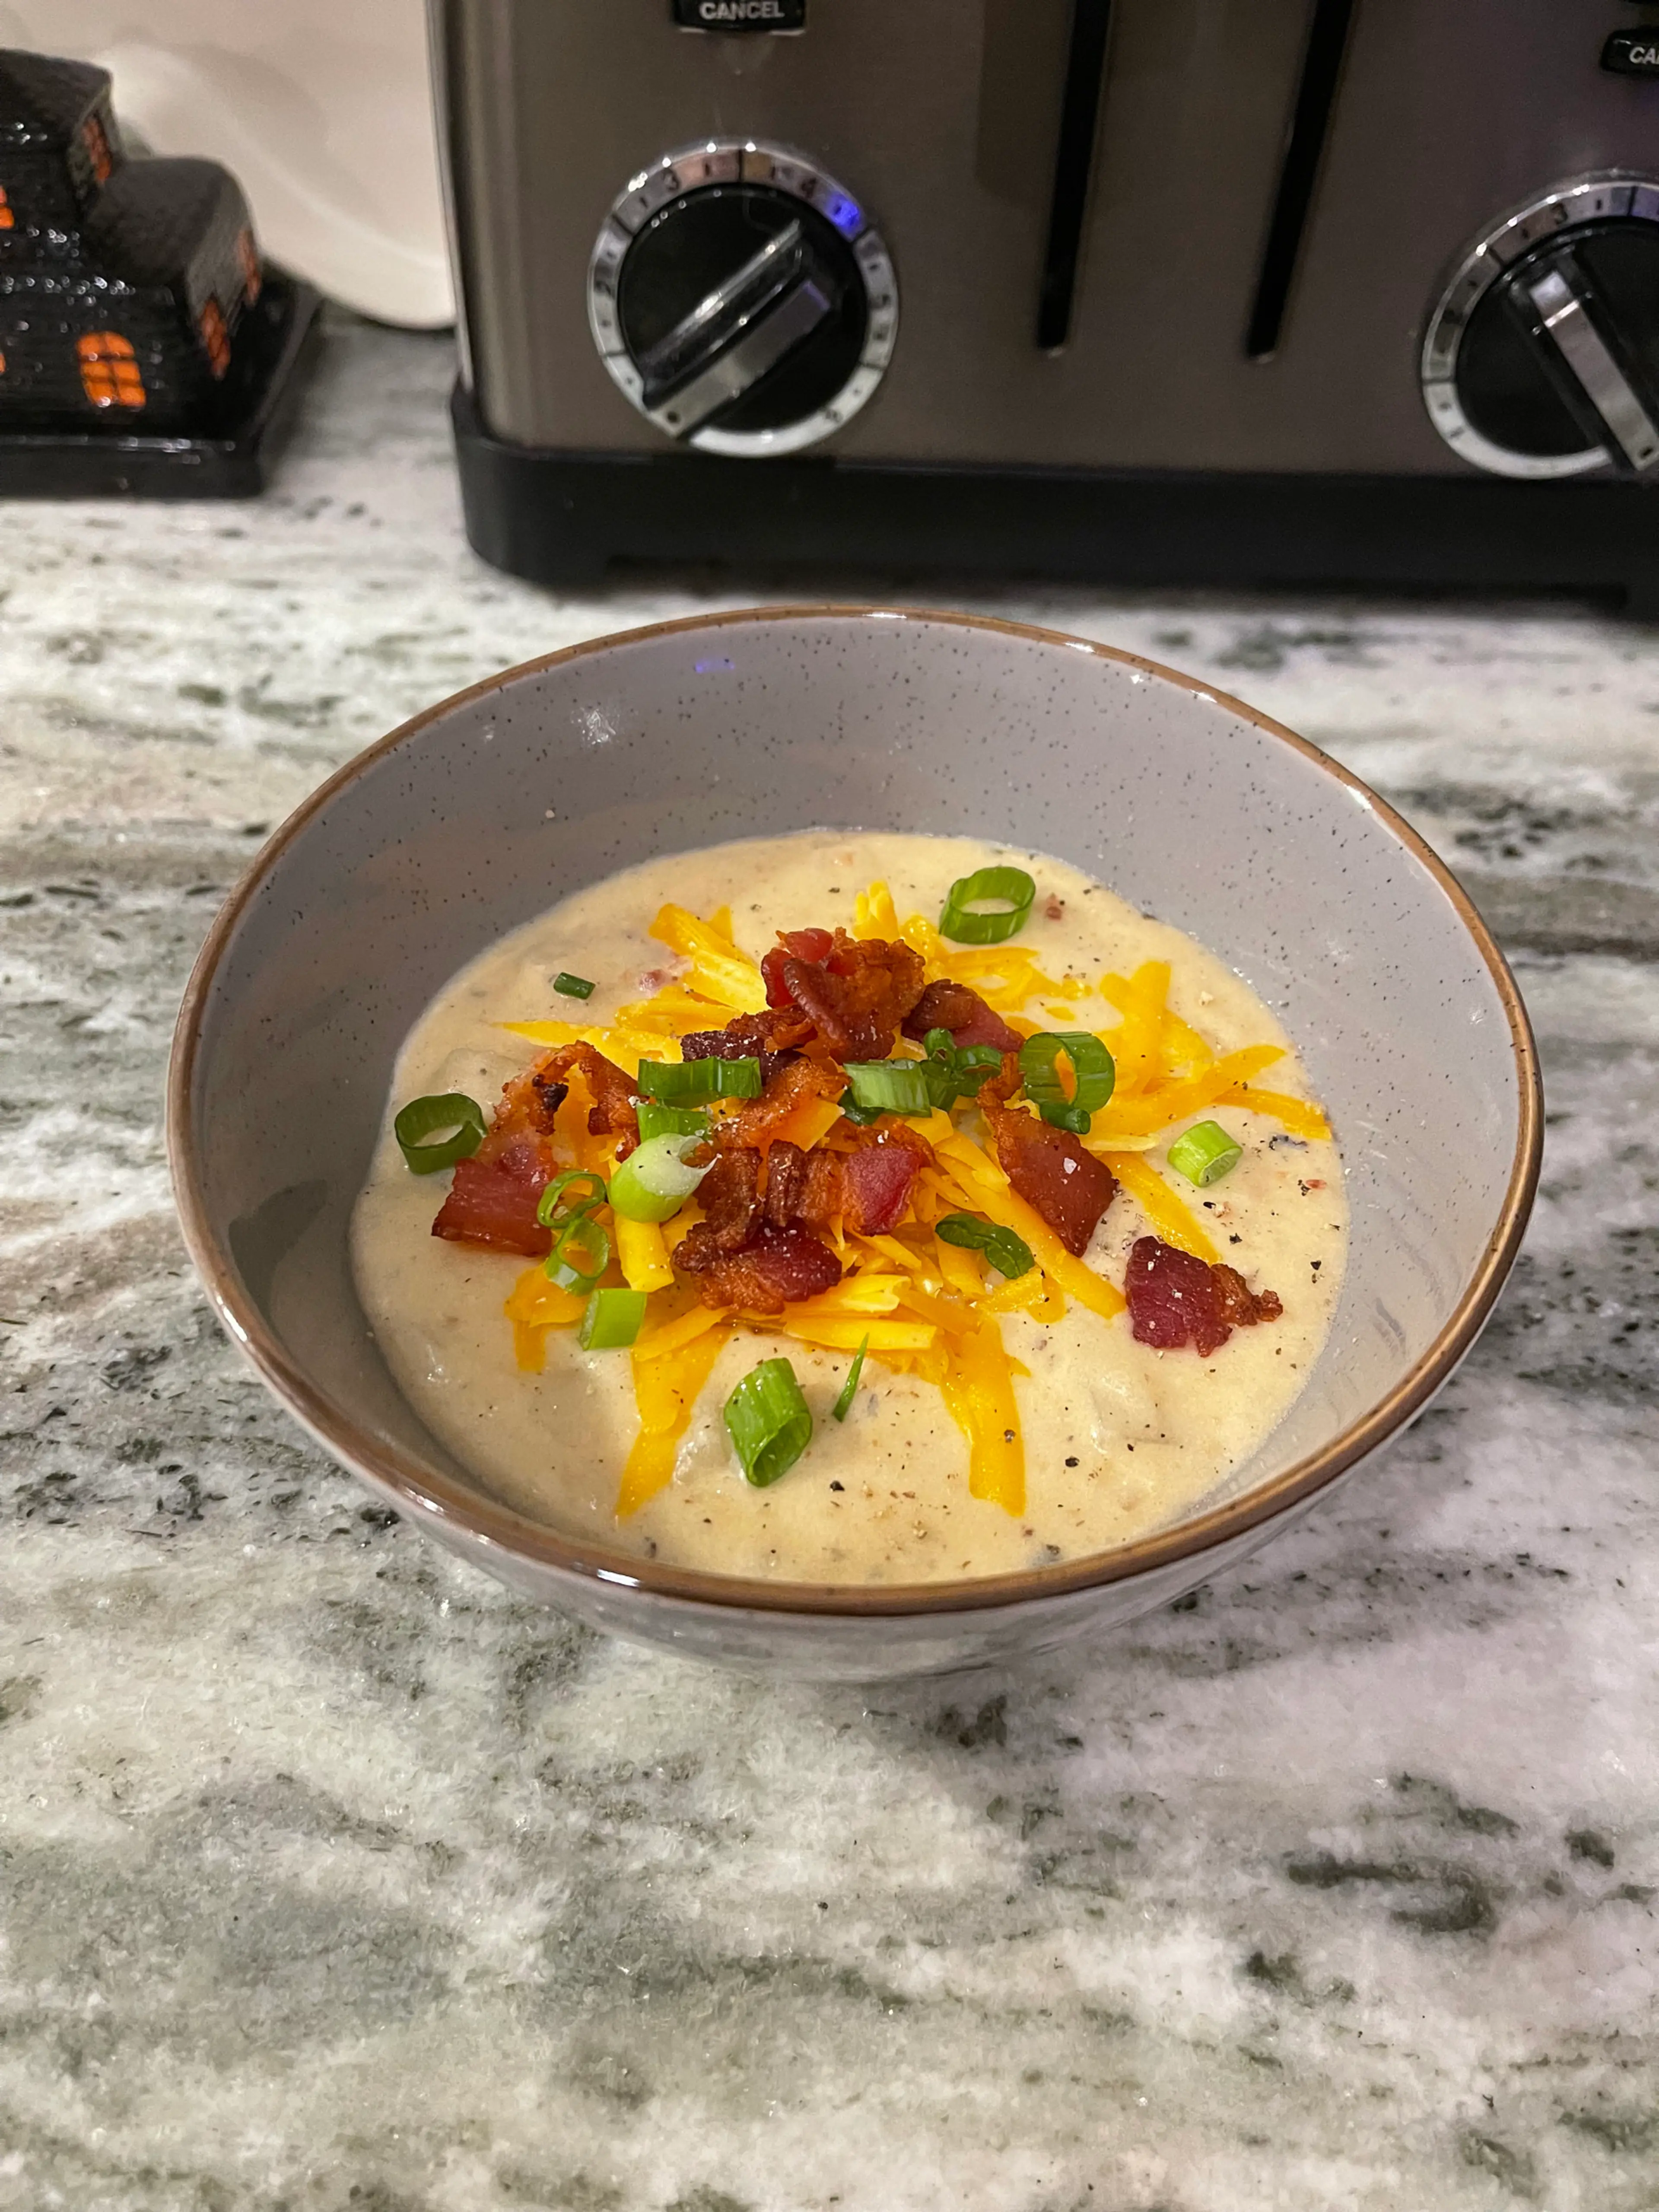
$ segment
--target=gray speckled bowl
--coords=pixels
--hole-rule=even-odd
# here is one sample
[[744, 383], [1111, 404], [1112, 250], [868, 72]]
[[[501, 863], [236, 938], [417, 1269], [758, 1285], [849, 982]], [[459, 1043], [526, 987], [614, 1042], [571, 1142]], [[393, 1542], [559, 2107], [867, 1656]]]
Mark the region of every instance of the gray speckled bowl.
[[[1424, 1407], [1474, 1341], [1514, 1258], [1536, 1183], [1541, 1118], [1534, 1050], [1512, 977], [1456, 883], [1395, 814], [1316, 750], [1240, 704], [1155, 665], [1057, 634], [963, 617], [804, 607], [708, 617], [594, 641], [495, 678], [417, 717], [327, 781], [275, 836], [217, 920], [190, 983], [175, 1039], [169, 1097], [171, 1158], [185, 1237], [226, 1327], [295, 1417], [377, 1493], [465, 1559], [598, 1627], [714, 1659], [854, 1680], [956, 1668], [1057, 1644], [1167, 1601], [1249, 1552], [1356, 1468]], [[1303, 1396], [1261, 1451], [1199, 1513], [1163, 1533], [1096, 1559], [995, 1579], [866, 1590], [749, 1582], [663, 1566], [563, 1536], [499, 1504], [428, 1434], [392, 1384], [357, 1306], [346, 1236], [402, 1039], [429, 998], [465, 962], [572, 890], [651, 855], [811, 825], [988, 835], [1063, 856], [1219, 951], [1282, 1016], [1343, 1143], [1352, 1218], [1351, 1260], [1332, 1336]]]

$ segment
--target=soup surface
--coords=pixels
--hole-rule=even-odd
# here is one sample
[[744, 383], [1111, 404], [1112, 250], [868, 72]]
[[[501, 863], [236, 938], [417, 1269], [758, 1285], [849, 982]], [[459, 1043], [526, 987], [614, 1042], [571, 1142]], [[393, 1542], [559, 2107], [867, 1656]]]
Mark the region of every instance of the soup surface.
[[[402, 1048], [381, 1139], [353, 1221], [354, 1268], [367, 1315], [396, 1380], [433, 1432], [499, 1498], [536, 1519], [641, 1554], [730, 1574], [810, 1582], [889, 1583], [996, 1574], [1106, 1550], [1183, 1516], [1261, 1443], [1301, 1390], [1328, 1332], [1342, 1277], [1346, 1221], [1339, 1155], [1279, 1024], [1252, 991], [1205, 948], [1060, 862], [970, 840], [814, 831], [657, 860], [576, 893], [471, 963], [428, 1006]], [[758, 964], [782, 933], [842, 929], [856, 942], [914, 945], [931, 984], [954, 978], [975, 991], [993, 1030], [1096, 1035], [1114, 1055], [1116, 1088], [1073, 1143], [1109, 1170], [1116, 1188], [1078, 1254], [1000, 1164], [1043, 1127], [1018, 1092], [981, 1108], [974, 1091], [902, 1123], [929, 1152], [891, 1229], [854, 1232], [858, 1205], [816, 1228], [841, 1279], [768, 1314], [720, 1303], [720, 1269], [696, 1276], [673, 1260], [700, 1200], [655, 1231], [619, 1231], [606, 1283], [655, 1282], [632, 1349], [582, 1350], [576, 1325], [583, 1299], [550, 1285], [541, 1259], [433, 1232], [452, 1176], [410, 1173], [392, 1127], [398, 1108], [421, 1095], [463, 1092], [490, 1112], [504, 1086], [582, 1037], [637, 1083], [640, 1059], [680, 1058], [679, 1034], [719, 1029], [760, 1006]], [[809, 1447], [769, 1487], [744, 1480], [722, 1413], [733, 1386], [767, 1358], [790, 1361], [813, 1419]], [[1028, 919], [1005, 945], [961, 945], [936, 933], [952, 883], [988, 866], [1024, 869], [1036, 885]], [[924, 1154], [889, 1121], [854, 1128], [833, 1097], [811, 1097], [757, 1146], [768, 1185], [780, 1171], [766, 1139], [787, 1136], [837, 1180], [858, 1148]], [[568, 1097], [547, 1090], [543, 1175], [579, 1166], [614, 1174], [617, 1136], [590, 1128], [595, 1086], [567, 1067]], [[1237, 1271], [1218, 1310], [1235, 1322], [1218, 1346], [1180, 1340], [1182, 1299], [1208, 1296], [1191, 1262]], [[1234, 1139], [1240, 1157], [1207, 1185], [1179, 1172], [1169, 1152], [1194, 1125]], [[994, 1252], [941, 1240], [937, 1222], [967, 1217], [975, 1228], [1012, 1227], [1032, 1264], [1006, 1279]], [[832, 1414], [864, 1337], [871, 1342], [846, 1419]], [[1063, 1108], [1082, 1076], [1066, 1054], [1054, 1063]], [[932, 1040], [893, 1039], [892, 1057], [941, 1051]], [[555, 991], [560, 975], [593, 983], [585, 1001]]]

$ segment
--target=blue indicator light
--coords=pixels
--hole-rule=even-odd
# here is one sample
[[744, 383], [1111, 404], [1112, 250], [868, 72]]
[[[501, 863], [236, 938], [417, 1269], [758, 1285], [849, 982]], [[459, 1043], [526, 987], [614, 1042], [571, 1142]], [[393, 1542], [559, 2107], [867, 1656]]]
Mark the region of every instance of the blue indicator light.
[[844, 236], [852, 237], [862, 228], [863, 220], [861, 210], [857, 203], [845, 195], [837, 195], [824, 210], [829, 220]]

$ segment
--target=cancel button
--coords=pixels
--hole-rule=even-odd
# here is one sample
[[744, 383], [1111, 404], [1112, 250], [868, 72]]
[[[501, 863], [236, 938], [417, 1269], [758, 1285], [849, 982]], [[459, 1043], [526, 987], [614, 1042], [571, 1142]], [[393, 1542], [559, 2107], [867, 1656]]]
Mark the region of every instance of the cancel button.
[[805, 27], [806, 0], [672, 0], [674, 22], [682, 27], [716, 33], [778, 33], [800, 30]]
[[1607, 38], [1601, 54], [1601, 67], [1607, 71], [1633, 76], [1659, 77], [1659, 30], [1616, 33]]

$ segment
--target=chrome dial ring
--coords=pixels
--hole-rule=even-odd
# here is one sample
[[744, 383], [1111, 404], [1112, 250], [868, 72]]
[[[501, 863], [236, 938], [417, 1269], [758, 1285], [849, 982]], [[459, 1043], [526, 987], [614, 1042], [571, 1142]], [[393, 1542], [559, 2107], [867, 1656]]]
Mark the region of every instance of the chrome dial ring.
[[883, 240], [854, 194], [807, 157], [782, 145], [745, 138], [713, 138], [666, 155], [633, 178], [613, 203], [590, 255], [587, 286], [588, 318], [595, 344], [610, 376], [635, 407], [660, 428], [667, 428], [662, 410], [647, 405], [644, 378], [626, 343], [618, 304], [623, 263], [636, 235], [657, 212], [674, 200], [710, 186], [740, 184], [760, 186], [802, 202], [833, 226], [850, 247], [864, 290], [866, 317], [864, 341], [853, 370], [830, 398], [805, 416], [773, 428], [732, 431], [706, 423], [688, 431], [679, 441], [713, 453], [751, 459], [797, 452], [841, 430], [872, 397], [893, 356], [898, 328], [898, 292], [893, 265]]

